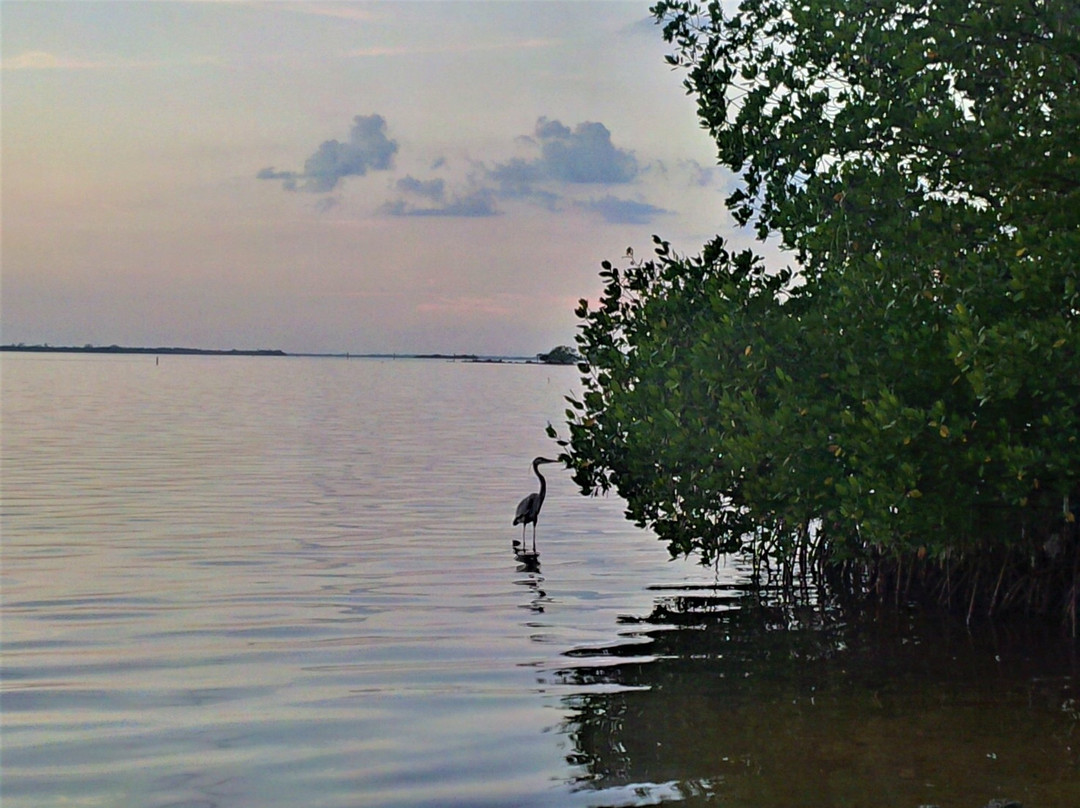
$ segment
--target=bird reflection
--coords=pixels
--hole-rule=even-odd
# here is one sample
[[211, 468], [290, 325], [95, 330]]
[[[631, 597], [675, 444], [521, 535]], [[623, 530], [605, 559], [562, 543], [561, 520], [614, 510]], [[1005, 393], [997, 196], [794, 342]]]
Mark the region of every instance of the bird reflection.
[[545, 591], [541, 588], [544, 578], [540, 570], [539, 554], [535, 552], [528, 552], [515, 541], [514, 546], [514, 556], [518, 563], [516, 569], [517, 573], [525, 573], [527, 577], [517, 579], [513, 582], [518, 585], [527, 587], [530, 591], [530, 599], [528, 603], [521, 604], [522, 608], [528, 608], [534, 613], [544, 613], [544, 604], [550, 600]]
[[524, 571], [536, 573], [540, 573], [540, 557], [538, 552], [532, 551], [528, 551], [516, 541], [514, 543], [514, 555], [519, 564], [517, 568], [519, 572]]

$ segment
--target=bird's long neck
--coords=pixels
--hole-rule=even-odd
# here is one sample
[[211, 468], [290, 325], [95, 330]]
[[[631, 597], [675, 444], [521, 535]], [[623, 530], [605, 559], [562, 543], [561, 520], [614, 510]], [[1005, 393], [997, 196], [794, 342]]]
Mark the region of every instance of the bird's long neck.
[[546, 481], [544, 477], [540, 472], [537, 464], [533, 464], [533, 468], [534, 472], [540, 481], [540, 489], [538, 497], [539, 501], [543, 503], [546, 493]]

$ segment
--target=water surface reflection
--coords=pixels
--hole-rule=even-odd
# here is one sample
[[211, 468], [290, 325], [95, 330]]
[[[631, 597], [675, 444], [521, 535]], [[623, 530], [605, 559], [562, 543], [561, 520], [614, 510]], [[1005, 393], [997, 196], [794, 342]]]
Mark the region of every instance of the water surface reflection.
[[575, 369], [462, 363], [189, 357], [185, 358], [3, 357], [2, 416], [0, 689], [4, 808], [218, 806], [222, 808], [577, 808], [675, 801], [761, 808], [846, 805], [979, 808], [993, 795], [1016, 797], [1028, 808], [1077, 808], [1080, 789], [1073, 743], [1075, 664], [1060, 642], [1018, 633], [970, 636], [949, 626], [903, 624], [899, 635], [755, 600], [736, 586], [746, 575], [736, 566], [715, 570], [668, 559], [656, 539], [626, 522], [618, 498], [581, 498], [567, 473], [551, 473], [536, 557], [513, 555], [513, 507], [535, 484], [528, 460], [551, 449], [543, 427], [558, 418], [576, 381]]
[[627, 803], [618, 796], [636, 785], [647, 798], [682, 798], [687, 805], [761, 806], [983, 806], [993, 799], [1015, 799], [1028, 806], [1075, 806], [1080, 804], [1079, 708], [1076, 649], [1055, 630], [1016, 626], [967, 630], [961, 625], [896, 614], [843, 620], [838, 614], [780, 605], [734, 586], [660, 591], [651, 615], [623, 620], [634, 628], [624, 644], [573, 650], [556, 678], [576, 692], [564, 698], [580, 791], [598, 791], [596, 805]]

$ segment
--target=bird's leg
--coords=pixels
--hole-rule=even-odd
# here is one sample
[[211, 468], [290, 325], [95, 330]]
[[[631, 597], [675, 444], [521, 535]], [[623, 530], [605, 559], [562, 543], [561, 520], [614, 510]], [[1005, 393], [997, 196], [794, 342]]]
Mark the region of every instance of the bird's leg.
[[534, 527], [533, 534], [533, 541], [532, 543], [534, 556], [536, 553], [536, 533], [537, 521], [532, 522]]

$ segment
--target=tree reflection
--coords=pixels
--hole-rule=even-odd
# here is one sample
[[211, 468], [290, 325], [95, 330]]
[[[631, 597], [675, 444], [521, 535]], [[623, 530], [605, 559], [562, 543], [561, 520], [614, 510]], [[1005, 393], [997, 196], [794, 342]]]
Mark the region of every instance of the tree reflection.
[[1080, 773], [1076, 647], [1055, 631], [1029, 626], [969, 631], [951, 622], [932, 622], [910, 613], [858, 615], [825, 606], [803, 607], [771, 600], [768, 593], [722, 588], [664, 592], [647, 618], [627, 618], [626, 642], [613, 647], [574, 649], [556, 678], [574, 691], [564, 699], [577, 789], [596, 791], [597, 805], [627, 803], [604, 801], [640, 784], [664, 784], [687, 804], [721, 804], [725, 806], [928, 805], [984, 806], [992, 799], [1012, 798], [1028, 805], [1061, 806], [1080, 804]]

